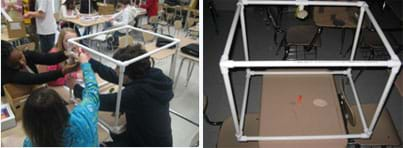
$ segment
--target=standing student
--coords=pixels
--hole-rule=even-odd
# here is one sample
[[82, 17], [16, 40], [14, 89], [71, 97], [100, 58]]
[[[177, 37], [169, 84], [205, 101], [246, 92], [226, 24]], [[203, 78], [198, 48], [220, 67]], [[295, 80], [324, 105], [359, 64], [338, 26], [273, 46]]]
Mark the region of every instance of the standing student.
[[[80, 14], [80, 13], [76, 8], [75, 0], [62, 0], [61, 13], [61, 17], [64, 19], [71, 19], [78, 18]], [[74, 26], [74, 24], [70, 22], [63, 22], [63, 25], [62, 23], [61, 28], [68, 27], [73, 28]]]
[[[135, 10], [130, 4], [130, 0], [119, 0], [119, 4], [121, 4], [121, 8], [122, 10], [110, 17], [107, 24], [106, 23], [106, 28], [113, 27], [118, 27], [122, 26], [129, 25], [133, 26], [135, 23], [135, 19], [137, 15], [137, 14]], [[118, 45], [118, 38], [126, 33], [124, 29], [114, 32], [113, 36], [114, 40], [113, 44], [116, 46]]]
[[[84, 90], [82, 92], [82, 101], [69, 112], [62, 97], [54, 90], [47, 88], [42, 88], [35, 91], [29, 96], [24, 106], [22, 119], [23, 123], [23, 128], [27, 136], [23, 145], [25, 147], [29, 147], [33, 146], [44, 147], [50, 146], [55, 147], [95, 147], [99, 146], [98, 142], [97, 121], [98, 123], [99, 97], [99, 88], [93, 71], [90, 64], [88, 62], [88, 56], [82, 52], [79, 57], [84, 78], [85, 86]], [[75, 84], [67, 84], [69, 87]]]
[[41, 50], [45, 53], [48, 53], [50, 49], [54, 46], [55, 36], [55, 34], [57, 30], [57, 26], [53, 10], [53, 0], [36, 0], [36, 11], [30, 11], [24, 14], [24, 18], [30, 18], [34, 17], [35, 18], [37, 33], [39, 37]]
[[146, 3], [139, 6], [142, 8], [146, 9], [147, 11], [147, 15], [149, 18], [153, 16], [157, 16], [158, 14], [158, 0], [146, 0]]
[[[171, 120], [169, 112], [170, 101], [174, 96], [172, 88], [172, 80], [159, 69], [153, 67], [150, 57], [148, 57], [131, 64], [126, 67], [124, 75], [124, 90], [123, 88], [120, 107], [120, 111], [125, 113], [127, 123], [125, 132], [121, 134], [112, 136], [113, 142], [108, 143], [105, 145], [109, 146], [158, 147], [168, 147], [172, 146], [172, 139]], [[93, 69], [103, 79], [112, 83], [118, 84], [119, 75], [118, 74], [121, 69], [117, 68], [115, 70], [91, 59], [90, 62]], [[139, 44], [120, 49], [113, 55], [114, 59], [124, 62], [142, 55], [148, 52]], [[107, 111], [115, 111], [117, 97], [117, 93], [99, 95], [101, 103], [100, 110]], [[80, 85], [75, 85], [74, 90], [74, 95], [79, 98], [84, 97], [81, 93], [83, 89]]]
[[[72, 38], [77, 37], [77, 35], [73, 29], [71, 28], [63, 28], [60, 33], [58, 39], [57, 44], [56, 42], [56, 47], [52, 48], [49, 53], [55, 53], [63, 51], [68, 51], [69, 49], [73, 51], [74, 50], [72, 45], [69, 42], [68, 44], [68, 40]], [[77, 74], [75, 71], [64, 77], [61, 77], [54, 81], [48, 82], [48, 85], [53, 86], [63, 86], [65, 83], [65, 77], [70, 76], [77, 78]], [[63, 61], [63, 62], [53, 65], [47, 67], [48, 71], [53, 71], [63, 69], [64, 65], [68, 64], [67, 61]]]

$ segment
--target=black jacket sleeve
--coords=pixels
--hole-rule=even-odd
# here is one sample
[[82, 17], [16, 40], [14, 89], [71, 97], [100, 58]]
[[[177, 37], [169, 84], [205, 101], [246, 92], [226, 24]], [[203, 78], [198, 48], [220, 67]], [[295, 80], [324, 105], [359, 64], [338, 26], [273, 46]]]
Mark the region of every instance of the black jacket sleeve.
[[97, 72], [99, 76], [103, 79], [109, 82], [116, 84], [118, 84], [119, 77], [118, 76], [115, 71], [111, 68], [106, 66], [99, 62], [95, 60], [92, 59], [88, 62], [91, 64], [92, 68], [96, 74]]
[[[117, 93], [112, 93], [108, 94], [101, 94], [99, 95], [100, 101], [100, 108], [99, 110], [103, 111], [107, 111], [114, 112], [116, 107], [117, 97]], [[84, 88], [78, 84], [74, 86], [74, 96], [77, 98], [82, 98], [82, 92]], [[128, 100], [123, 99], [123, 96], [127, 96], [127, 92], [123, 91], [122, 90], [122, 95], [120, 112], [124, 112], [127, 108], [126, 103], [124, 103]]]
[[54, 65], [66, 60], [67, 58], [64, 53], [63, 51], [55, 53], [44, 53], [29, 51], [25, 51], [24, 54], [27, 60], [35, 64], [48, 65]]
[[6, 80], [3, 80], [7, 83], [26, 84], [40, 84], [45, 83], [56, 80], [57, 79], [64, 76], [60, 69], [55, 71], [51, 71], [37, 74], [33, 74], [28, 72], [22, 72], [18, 71], [12, 72], [7, 72]]

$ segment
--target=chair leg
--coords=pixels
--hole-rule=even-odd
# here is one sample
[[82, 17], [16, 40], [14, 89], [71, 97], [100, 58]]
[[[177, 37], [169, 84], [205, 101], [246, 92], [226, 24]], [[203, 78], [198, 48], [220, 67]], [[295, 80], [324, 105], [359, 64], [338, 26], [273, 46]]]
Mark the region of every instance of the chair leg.
[[277, 48], [275, 55], [278, 55], [281, 49], [285, 44], [285, 36], [281, 41], [278, 47]]
[[[194, 68], [195, 62], [189, 60], [189, 67], [191, 65], [190, 69], [188, 68], [188, 74], [186, 82], [185, 87], [187, 87], [192, 74]], [[190, 70], [190, 73], [189, 71]]]
[[177, 84], [180, 74], [183, 64], [183, 63], [185, 59], [186, 58], [182, 58], [178, 71], [174, 81], [174, 90], [176, 88]]
[[289, 48], [291, 47], [287, 46], [284, 48], [284, 54], [282, 59], [285, 60], [288, 58], [289, 52]]

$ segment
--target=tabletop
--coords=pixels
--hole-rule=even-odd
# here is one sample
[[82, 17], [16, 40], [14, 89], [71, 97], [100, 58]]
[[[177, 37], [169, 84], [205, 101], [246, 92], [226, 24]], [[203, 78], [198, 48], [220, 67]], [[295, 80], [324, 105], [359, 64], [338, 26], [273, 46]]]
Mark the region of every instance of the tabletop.
[[344, 28], [355, 28], [357, 24], [358, 20], [359, 12], [359, 8], [353, 7], [314, 7], [313, 12], [313, 18], [316, 25], [320, 27]]

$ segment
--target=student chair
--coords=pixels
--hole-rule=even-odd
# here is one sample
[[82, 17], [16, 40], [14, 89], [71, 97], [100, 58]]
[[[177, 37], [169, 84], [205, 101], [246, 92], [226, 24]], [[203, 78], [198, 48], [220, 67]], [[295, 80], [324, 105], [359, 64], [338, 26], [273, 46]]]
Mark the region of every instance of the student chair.
[[[278, 55], [281, 48], [284, 48], [284, 53], [283, 60], [290, 59], [294, 59], [295, 61], [298, 57], [297, 56], [297, 47], [299, 46], [303, 46], [304, 50], [304, 54], [303, 55], [305, 59], [306, 52], [313, 50], [314, 52], [315, 60], [317, 57], [317, 49], [320, 45], [321, 43], [320, 38], [320, 34], [322, 30], [322, 29], [312, 25], [296, 25], [298, 26], [293, 26], [287, 29], [287, 30], [283, 38], [280, 43], [279, 47], [277, 48], [276, 55]], [[291, 51], [290, 47], [294, 46], [296, 48], [292, 50]], [[289, 58], [290, 56], [294, 56], [293, 58]]]
[[[186, 59], [189, 62], [187, 71], [186, 82], [185, 86], [187, 86], [191, 77], [195, 64], [197, 64], [199, 63], [199, 59], [198, 56], [193, 55], [183, 51], [183, 49], [190, 46], [192, 44], [189, 44], [188, 46], [182, 47], [178, 54], [178, 55], [182, 57], [178, 71], [176, 77], [175, 76], [174, 88], [176, 88], [177, 83], [180, 76], [183, 64]], [[195, 45], [194, 43], [193, 45]], [[198, 44], [197, 45], [198, 47]]]

